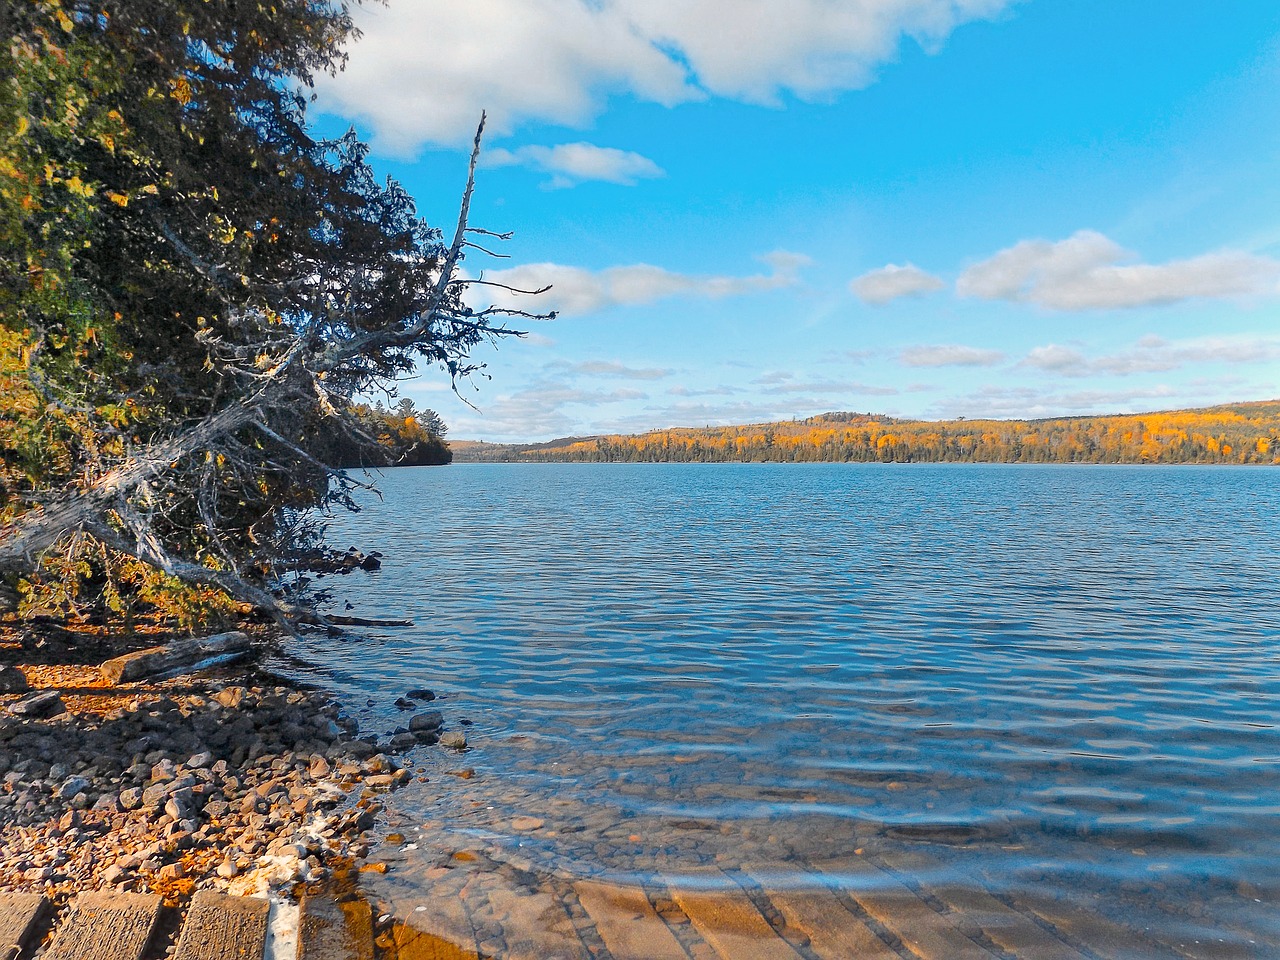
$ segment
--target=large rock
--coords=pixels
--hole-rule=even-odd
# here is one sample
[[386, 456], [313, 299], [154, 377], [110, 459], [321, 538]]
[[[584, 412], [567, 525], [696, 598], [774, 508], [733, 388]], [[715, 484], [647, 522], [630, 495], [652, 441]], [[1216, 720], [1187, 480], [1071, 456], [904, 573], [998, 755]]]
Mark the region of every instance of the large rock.
[[0, 694], [15, 694], [28, 692], [30, 687], [25, 674], [16, 667], [4, 666], [0, 668]]
[[9, 706], [9, 712], [17, 716], [28, 718], [41, 718], [54, 716], [65, 712], [65, 705], [56, 691], [47, 690], [38, 692], [24, 698]]

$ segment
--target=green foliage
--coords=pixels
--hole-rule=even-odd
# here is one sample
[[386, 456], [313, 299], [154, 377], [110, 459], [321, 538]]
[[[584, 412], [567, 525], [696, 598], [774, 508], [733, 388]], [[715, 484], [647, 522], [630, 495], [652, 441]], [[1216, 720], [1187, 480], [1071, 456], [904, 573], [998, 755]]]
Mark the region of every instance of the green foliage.
[[[398, 183], [378, 181], [354, 132], [333, 141], [315, 141], [306, 129], [307, 90], [317, 73], [339, 69], [352, 24], [344, 2], [275, 0], [271, 5], [224, 0], [24, 0], [0, 7], [8, 43], [0, 55], [0, 523], [16, 521], [68, 491], [89, 489], [137, 455], [251, 399], [283, 356], [358, 341], [365, 333], [406, 330], [425, 312], [434, 319], [423, 334], [379, 339], [322, 372], [279, 377], [249, 427], [176, 456], [170, 469], [121, 498], [119, 508], [101, 519], [107, 527], [199, 571], [269, 570], [289, 533], [280, 519], [288, 512], [324, 505], [335, 495], [322, 461], [332, 436], [359, 448], [362, 418], [350, 398], [406, 373], [420, 360], [439, 364], [455, 377], [470, 373], [469, 350], [496, 331], [461, 305], [458, 288], [436, 289], [444, 248]], [[116, 604], [125, 585], [121, 564], [92, 549], [72, 562], [68, 546], [31, 579], [49, 603], [67, 608], [85, 602], [85, 584], [98, 583], [95, 603]], [[382, 457], [384, 433], [404, 456], [442, 459], [448, 451], [429, 424], [418, 430], [403, 417], [398, 428], [373, 432], [371, 458]]]

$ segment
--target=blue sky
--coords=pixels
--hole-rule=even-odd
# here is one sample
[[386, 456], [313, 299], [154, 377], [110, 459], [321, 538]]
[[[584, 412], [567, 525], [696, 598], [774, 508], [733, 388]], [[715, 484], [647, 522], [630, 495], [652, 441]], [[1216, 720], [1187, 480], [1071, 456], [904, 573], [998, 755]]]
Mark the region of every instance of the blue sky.
[[[516, 234], [499, 261], [473, 255], [468, 271], [519, 285], [554, 284], [547, 296], [509, 301], [522, 309], [562, 311], [556, 321], [526, 325], [531, 337], [479, 352], [491, 377], [460, 388], [476, 410], [451, 395], [446, 374], [425, 369], [401, 393], [443, 414], [453, 437], [496, 441], [802, 417], [829, 410], [875, 411], [903, 417], [1013, 417], [1138, 411], [1280, 396], [1280, 6], [1269, 0], [1208, 4], [1183, 0], [591, 0], [393, 0], [358, 14], [364, 32], [343, 75], [319, 86], [318, 128], [331, 133], [353, 125], [374, 144], [375, 165], [408, 186], [428, 220], [450, 227], [465, 177], [468, 142], [482, 108], [491, 118], [471, 223]], [[473, 287], [478, 306], [502, 294]]]

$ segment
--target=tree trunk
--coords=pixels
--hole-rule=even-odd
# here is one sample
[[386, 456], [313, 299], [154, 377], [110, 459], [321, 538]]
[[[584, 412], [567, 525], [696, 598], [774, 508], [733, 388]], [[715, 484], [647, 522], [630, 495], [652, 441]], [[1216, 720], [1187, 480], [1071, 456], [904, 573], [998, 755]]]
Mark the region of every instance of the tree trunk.
[[0, 572], [31, 569], [38, 555], [52, 547], [65, 535], [93, 524], [101, 524], [107, 510], [122, 496], [126, 496], [141, 484], [168, 469], [175, 461], [208, 448], [213, 441], [250, 423], [256, 416], [256, 404], [237, 404], [226, 408], [173, 438], [152, 444], [82, 490], [77, 490], [31, 510], [9, 523], [0, 526]]

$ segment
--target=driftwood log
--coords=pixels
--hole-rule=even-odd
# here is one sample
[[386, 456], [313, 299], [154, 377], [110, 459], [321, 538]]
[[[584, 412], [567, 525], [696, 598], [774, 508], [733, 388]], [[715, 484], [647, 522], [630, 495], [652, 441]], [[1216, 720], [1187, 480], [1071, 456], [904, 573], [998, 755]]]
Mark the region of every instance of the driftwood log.
[[242, 632], [234, 631], [207, 637], [179, 640], [167, 645], [150, 648], [121, 656], [104, 662], [99, 668], [105, 681], [112, 684], [134, 681], [176, 671], [186, 671], [198, 669], [214, 661], [220, 662], [241, 657], [251, 652], [250, 636]]

